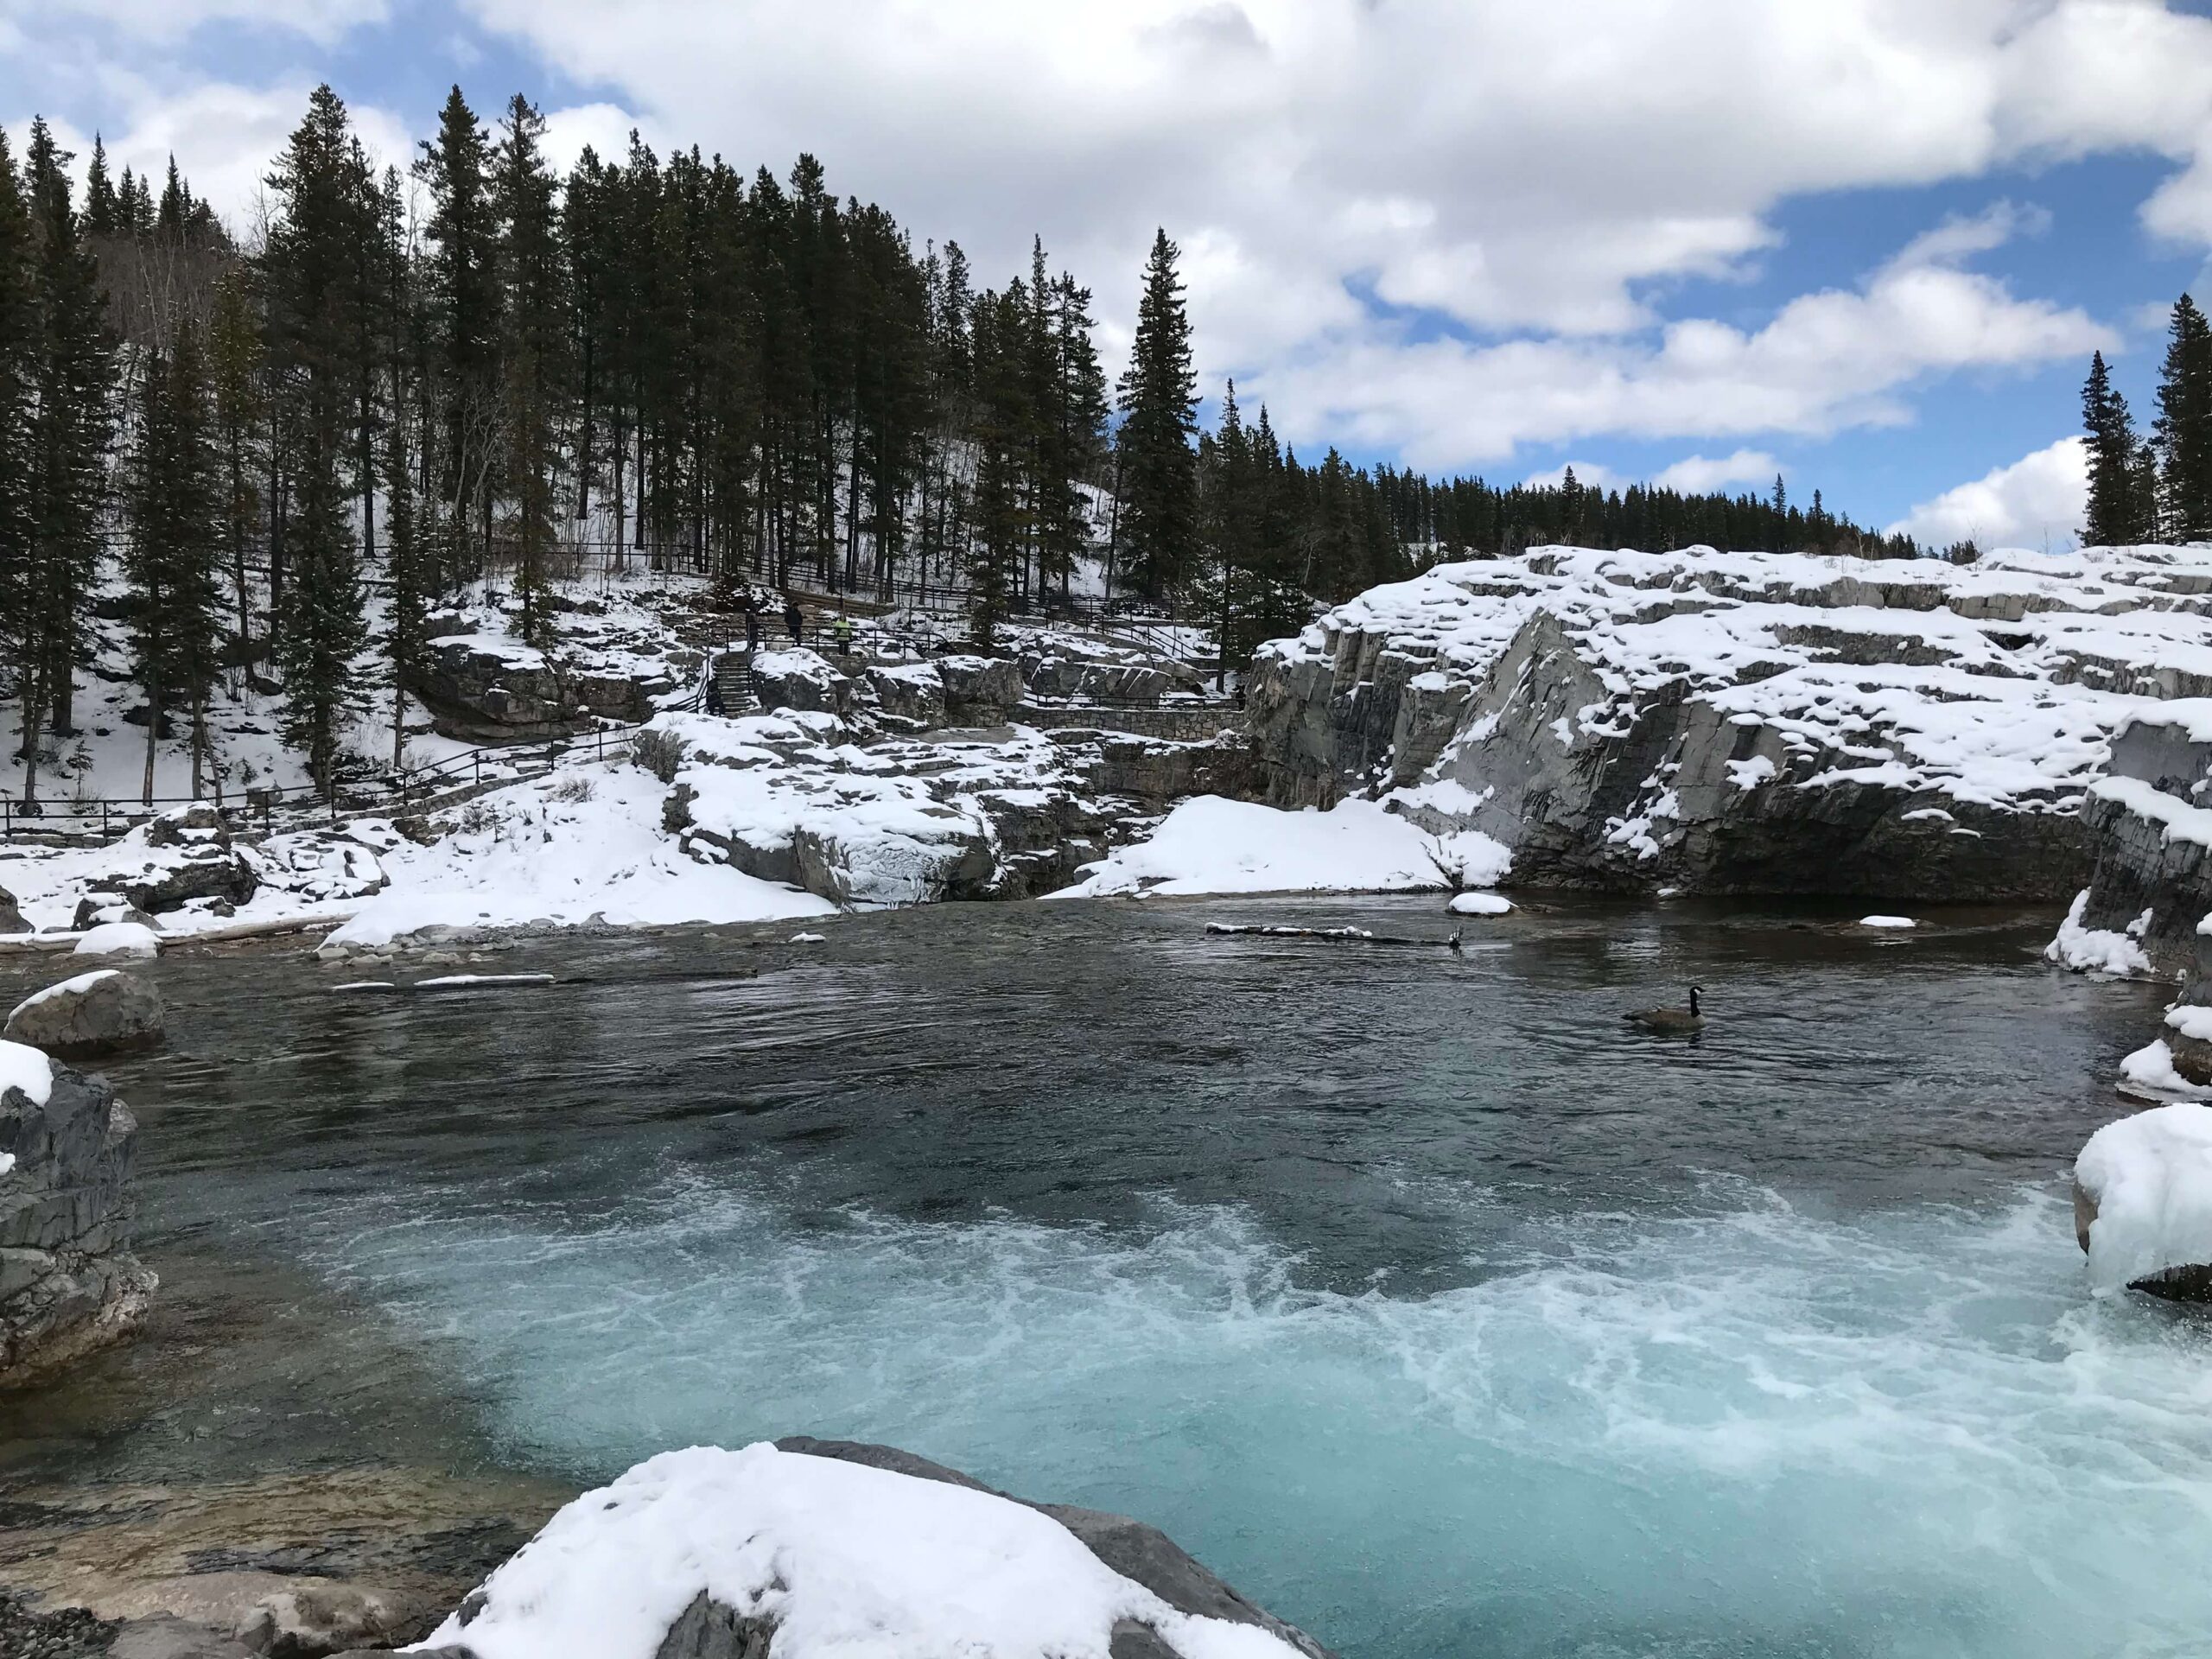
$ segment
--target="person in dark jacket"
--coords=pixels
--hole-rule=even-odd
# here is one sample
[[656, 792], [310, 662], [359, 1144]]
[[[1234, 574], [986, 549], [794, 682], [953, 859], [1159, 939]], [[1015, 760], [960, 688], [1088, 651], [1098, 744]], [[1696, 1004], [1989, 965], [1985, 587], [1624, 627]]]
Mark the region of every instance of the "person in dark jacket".
[[758, 650], [760, 622], [760, 606], [759, 594], [748, 585], [744, 591], [741, 602], [741, 608], [744, 621], [747, 662]]
[[783, 617], [795, 645], [802, 640], [804, 623], [803, 613], [795, 597], [786, 594]]

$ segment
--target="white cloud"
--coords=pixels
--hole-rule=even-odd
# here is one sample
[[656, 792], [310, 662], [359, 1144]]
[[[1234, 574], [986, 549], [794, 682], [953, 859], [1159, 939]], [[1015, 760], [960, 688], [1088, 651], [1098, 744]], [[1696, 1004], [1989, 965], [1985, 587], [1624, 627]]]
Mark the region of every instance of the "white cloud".
[[2075, 436], [2063, 439], [2008, 466], [1997, 467], [1978, 480], [1961, 485], [1912, 508], [1887, 533], [1904, 533], [1938, 548], [1970, 539], [1984, 550], [2012, 546], [2057, 551], [2074, 546], [2087, 503], [2088, 475], [2084, 439]]
[[1694, 495], [1738, 486], [1769, 486], [1774, 479], [1788, 471], [1770, 452], [1740, 448], [1724, 457], [1688, 456], [1662, 470], [1652, 480], [1660, 486]]

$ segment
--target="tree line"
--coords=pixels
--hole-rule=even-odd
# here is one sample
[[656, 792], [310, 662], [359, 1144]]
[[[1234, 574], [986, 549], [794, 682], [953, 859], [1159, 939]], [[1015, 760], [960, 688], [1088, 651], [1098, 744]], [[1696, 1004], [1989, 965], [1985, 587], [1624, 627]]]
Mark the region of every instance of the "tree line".
[[2082, 397], [2088, 486], [2082, 538], [2089, 546], [2212, 541], [2212, 325], [2186, 292], [2171, 308], [2167, 346], [2156, 392], [2158, 413], [2147, 433], [2139, 432], [2126, 397], [2113, 386], [2101, 352], [2094, 353]]
[[1825, 511], [1758, 496], [1491, 485], [1351, 464], [1334, 448], [1309, 466], [1224, 387], [1216, 426], [1204, 434], [1177, 246], [1162, 230], [1147, 257], [1129, 365], [1109, 387], [1096, 343], [1091, 293], [1034, 243], [1027, 270], [982, 288], [957, 242], [920, 247], [883, 207], [833, 195], [820, 163], [804, 155], [784, 179], [684, 149], [662, 157], [640, 139], [556, 173], [539, 111], [518, 95], [487, 125], [455, 87], [405, 171], [370, 157], [335, 92], [321, 86], [271, 168], [255, 221], [233, 233], [179, 175], [112, 179], [97, 140], [79, 201], [50, 130], [34, 119], [21, 163], [0, 137], [0, 689], [22, 708], [23, 801], [36, 802], [43, 733], [69, 735], [95, 612], [125, 624], [147, 717], [146, 794], [160, 738], [181, 723], [197, 794], [223, 780], [207, 731], [209, 699], [248, 680], [281, 697], [285, 734], [326, 791], [362, 759], [344, 750], [372, 679], [389, 689], [394, 762], [404, 741], [401, 690], [421, 668], [433, 607], [465, 582], [495, 576], [515, 594], [526, 637], [543, 634], [548, 588], [589, 560], [889, 599], [922, 586], [958, 589], [978, 632], [1070, 594], [1080, 563], [1099, 561], [1109, 591], [1218, 620], [1230, 661], [1329, 602], [1446, 557], [1506, 554], [1541, 540], [1901, 551]]

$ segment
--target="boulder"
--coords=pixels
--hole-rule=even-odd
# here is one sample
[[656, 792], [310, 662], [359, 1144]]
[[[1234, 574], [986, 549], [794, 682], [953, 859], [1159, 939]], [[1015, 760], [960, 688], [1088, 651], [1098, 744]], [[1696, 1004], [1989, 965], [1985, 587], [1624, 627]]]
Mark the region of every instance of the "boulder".
[[935, 665], [872, 666], [865, 671], [868, 681], [876, 696], [880, 711], [886, 716], [912, 722], [918, 730], [943, 726], [946, 710], [945, 684]]
[[79, 1073], [23, 1045], [0, 1041], [0, 1384], [14, 1384], [44, 1374], [134, 1331], [143, 1319], [156, 1281], [128, 1251], [134, 1201], [130, 1186], [137, 1123], [102, 1077]]
[[210, 842], [177, 849], [163, 849], [164, 856], [147, 862], [136, 871], [118, 871], [94, 880], [94, 891], [113, 893], [140, 911], [155, 914], [178, 909], [194, 899], [219, 899], [238, 906], [251, 900], [261, 883], [254, 862], [242, 851]]
[[163, 1005], [156, 988], [146, 979], [120, 969], [104, 969], [80, 975], [35, 993], [13, 1008], [5, 1023], [4, 1039], [44, 1050], [50, 1056], [71, 1061], [104, 1058], [140, 1052], [159, 1046], [165, 1036]]
[[0, 887], [0, 935], [17, 934], [32, 931], [32, 925], [22, 917], [16, 897], [4, 887]]
[[79, 901], [71, 923], [71, 931], [83, 932], [106, 923], [128, 922], [158, 930], [159, 925], [152, 916], [131, 905], [118, 893], [96, 892], [85, 894]]
[[149, 926], [132, 921], [103, 922], [85, 931], [71, 954], [80, 957], [118, 957], [143, 959], [157, 957], [161, 947], [160, 936]]
[[586, 1620], [604, 1647], [658, 1659], [768, 1659], [787, 1620], [842, 1649], [840, 1636], [872, 1651], [1103, 1652], [1114, 1659], [1192, 1659], [1233, 1651], [1251, 1659], [1333, 1659], [1319, 1643], [1250, 1603], [1154, 1528], [1120, 1515], [1014, 1499], [961, 1473], [897, 1448], [801, 1437], [730, 1451], [702, 1446], [661, 1454], [570, 1503], [459, 1606], [416, 1654], [547, 1652]]
[[804, 647], [781, 651], [760, 651], [754, 654], [752, 671], [754, 688], [764, 709], [771, 712], [787, 709], [846, 715], [852, 708], [852, 683], [819, 653]]
[[290, 1587], [263, 1597], [238, 1622], [232, 1637], [247, 1652], [273, 1659], [323, 1659], [328, 1656], [410, 1640], [428, 1621], [432, 1609], [419, 1596], [338, 1582], [302, 1580]]
[[197, 802], [160, 814], [145, 826], [146, 844], [155, 848], [175, 848], [203, 846], [230, 847], [232, 836], [220, 811], [209, 804]]
[[1003, 724], [1023, 697], [1024, 689], [1020, 664], [1014, 660], [972, 655], [958, 655], [939, 658], [935, 664], [944, 688], [947, 720], [953, 724], [986, 727]]

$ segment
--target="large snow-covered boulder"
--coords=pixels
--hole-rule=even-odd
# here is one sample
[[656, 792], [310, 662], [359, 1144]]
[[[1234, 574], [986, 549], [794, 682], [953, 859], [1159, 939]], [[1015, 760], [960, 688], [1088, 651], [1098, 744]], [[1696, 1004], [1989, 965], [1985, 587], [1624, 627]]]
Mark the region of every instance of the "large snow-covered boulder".
[[158, 1046], [165, 1037], [164, 1010], [158, 989], [145, 978], [115, 968], [85, 973], [42, 989], [19, 1003], [6, 1018], [4, 1039], [41, 1049], [50, 1056], [69, 1060], [97, 1059], [140, 1052]]
[[100, 923], [82, 933], [71, 954], [80, 957], [116, 957], [141, 959], [156, 957], [161, 950], [161, 937], [144, 924], [127, 920]]
[[1011, 711], [1022, 701], [1024, 688], [1020, 664], [1012, 659], [966, 654], [939, 657], [935, 664], [944, 688], [947, 721], [957, 725], [986, 727], [1004, 723]]
[[196, 899], [217, 900], [236, 907], [251, 900], [260, 885], [260, 875], [251, 858], [243, 851], [211, 840], [187, 845], [155, 847], [149, 839], [148, 844], [153, 854], [133, 868], [121, 868], [92, 880], [95, 891], [119, 894], [131, 907], [155, 915], [180, 909]]
[[0, 1384], [11, 1384], [52, 1370], [131, 1332], [142, 1319], [156, 1281], [128, 1251], [133, 1204], [129, 1187], [137, 1124], [104, 1078], [56, 1065], [42, 1051], [0, 1039]]
[[804, 647], [780, 651], [760, 651], [754, 653], [752, 668], [753, 687], [763, 708], [770, 711], [788, 710], [846, 715], [852, 707], [852, 682], [819, 653]]
[[1119, 1516], [1030, 1505], [895, 1448], [797, 1440], [732, 1451], [706, 1446], [661, 1454], [564, 1507], [417, 1649], [477, 1659], [825, 1659], [863, 1654], [943, 1659], [1329, 1659], [1320, 1644], [1249, 1604], [1154, 1529]]
[[2097, 1130], [2077, 1156], [2075, 1167], [2075, 1205], [2077, 1239], [2087, 1254], [2092, 1290], [2103, 1296], [2130, 1287], [2177, 1300], [2212, 1300], [2212, 1106], [2178, 1102], [2140, 1112]]

